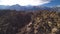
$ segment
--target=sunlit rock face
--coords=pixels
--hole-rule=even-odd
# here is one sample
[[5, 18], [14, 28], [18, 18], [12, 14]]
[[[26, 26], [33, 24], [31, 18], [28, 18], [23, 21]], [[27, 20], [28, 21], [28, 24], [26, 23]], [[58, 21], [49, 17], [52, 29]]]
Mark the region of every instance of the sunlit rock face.
[[[36, 11], [35, 12], [22, 12], [20, 11], [20, 12], [16, 12], [16, 11], [10, 11], [5, 14], [4, 15], [0, 17], [0, 19], [1, 21], [0, 21], [0, 26], [2, 26], [0, 27], [0, 34], [60, 34], [60, 12], [51, 11], [50, 13], [49, 11], [46, 10]], [[7, 13], [8, 13], [8, 14]]]
[[[33, 20], [31, 22], [29, 22], [29, 24], [24, 27], [23, 27], [23, 29], [21, 30], [21, 32], [18, 33], [19, 34], [21, 33], [21, 34], [59, 34], [60, 31], [60, 17], [57, 12], [48, 12], [48, 11], [43, 11], [43, 12], [42, 11], [39, 11], [35, 13], [35, 11], [31, 17], [32, 17], [31, 19]], [[23, 29], [24, 29], [24, 30]], [[23, 32], [22, 31], [23, 31]]]

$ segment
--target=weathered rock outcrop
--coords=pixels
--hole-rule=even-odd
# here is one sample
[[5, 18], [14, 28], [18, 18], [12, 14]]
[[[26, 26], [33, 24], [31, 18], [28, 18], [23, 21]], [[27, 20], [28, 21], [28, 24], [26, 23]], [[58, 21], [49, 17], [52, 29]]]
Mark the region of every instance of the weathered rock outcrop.
[[30, 12], [10, 12], [7, 16], [7, 14], [0, 17], [0, 34], [60, 34], [60, 13], [52, 11], [50, 12], [46, 10], [41, 10], [43, 11]]

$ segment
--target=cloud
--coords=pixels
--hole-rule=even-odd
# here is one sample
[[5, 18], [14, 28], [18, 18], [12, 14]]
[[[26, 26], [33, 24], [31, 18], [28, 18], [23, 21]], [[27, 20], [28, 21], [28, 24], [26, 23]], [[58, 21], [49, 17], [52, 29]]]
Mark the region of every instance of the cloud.
[[51, 0], [1, 0], [0, 5], [11, 5], [18, 4], [23, 6], [30, 5], [44, 5], [42, 4], [50, 3]]
[[1, 0], [0, 1], [1, 3]]
[[55, 7], [60, 7], [60, 5], [56, 5]]

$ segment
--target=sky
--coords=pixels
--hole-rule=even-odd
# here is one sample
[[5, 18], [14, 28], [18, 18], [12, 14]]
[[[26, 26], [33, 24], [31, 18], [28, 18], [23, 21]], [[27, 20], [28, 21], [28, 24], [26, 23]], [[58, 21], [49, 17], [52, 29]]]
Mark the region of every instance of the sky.
[[0, 0], [0, 5], [11, 5], [9, 6], [13, 5], [18, 4], [22, 6], [32, 5], [33, 6], [43, 5], [46, 6], [52, 6], [59, 5], [60, 7], [60, 0]]
[[45, 6], [60, 6], [60, 0], [54, 0], [49, 3], [45, 4], [42, 5]]

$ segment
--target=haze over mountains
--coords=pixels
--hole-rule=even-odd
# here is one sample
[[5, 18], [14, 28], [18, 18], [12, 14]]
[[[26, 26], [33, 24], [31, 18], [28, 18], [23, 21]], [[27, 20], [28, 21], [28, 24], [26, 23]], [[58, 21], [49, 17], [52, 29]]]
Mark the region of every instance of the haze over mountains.
[[[2, 9], [6, 10], [10, 9], [8, 10], [15, 10], [19, 11], [20, 10], [24, 11], [25, 9], [25, 11], [28, 10], [51, 10], [52, 8], [51, 7], [41, 6], [21, 6], [18, 4], [10, 6], [8, 6], [0, 5], [0, 10], [4, 10]], [[60, 7], [57, 7], [57, 6], [52, 9], [55, 9], [57, 8], [60, 9]]]

